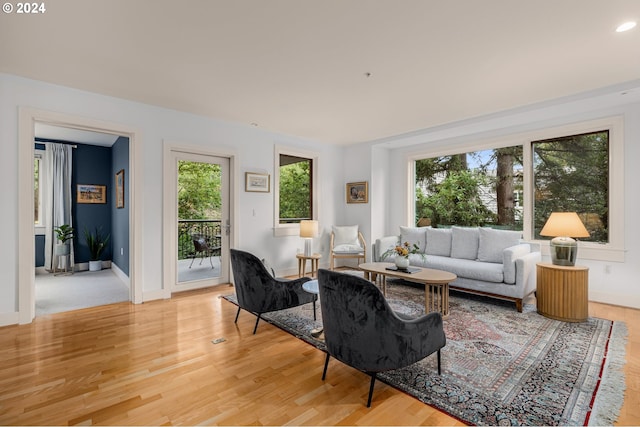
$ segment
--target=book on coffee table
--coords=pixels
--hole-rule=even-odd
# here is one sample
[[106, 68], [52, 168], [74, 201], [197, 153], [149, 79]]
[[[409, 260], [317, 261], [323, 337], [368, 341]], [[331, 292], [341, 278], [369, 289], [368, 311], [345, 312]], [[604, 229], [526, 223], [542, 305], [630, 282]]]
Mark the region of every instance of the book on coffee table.
[[386, 270], [399, 272], [406, 273], [413, 273], [421, 271], [421, 269], [419, 268], [414, 267], [400, 268], [396, 266], [388, 266], [390, 267], [386, 267]]

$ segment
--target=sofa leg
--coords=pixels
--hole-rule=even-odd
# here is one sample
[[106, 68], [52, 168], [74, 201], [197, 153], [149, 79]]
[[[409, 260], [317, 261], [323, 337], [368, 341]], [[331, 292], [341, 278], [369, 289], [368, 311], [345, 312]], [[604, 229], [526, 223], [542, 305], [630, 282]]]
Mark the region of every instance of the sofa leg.
[[523, 311], [523, 300], [521, 299], [516, 299], [515, 304], [516, 304], [516, 308], [519, 313], [522, 313]]
[[325, 380], [328, 367], [330, 356], [329, 352], [328, 354], [327, 352], [325, 360], [324, 368], [322, 376], [322, 380], [324, 381]]
[[438, 375], [441, 375], [441, 352], [439, 348], [437, 351], [437, 363]]

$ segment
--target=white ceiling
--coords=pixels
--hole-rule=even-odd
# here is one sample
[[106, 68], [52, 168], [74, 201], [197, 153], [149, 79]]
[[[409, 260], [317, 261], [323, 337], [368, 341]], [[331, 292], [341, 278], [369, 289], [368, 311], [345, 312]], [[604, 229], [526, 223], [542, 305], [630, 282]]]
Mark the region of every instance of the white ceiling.
[[383, 138], [633, 81], [640, 77], [640, 28], [616, 34], [615, 27], [626, 20], [640, 20], [640, 0], [323, 0], [313, 1], [291, 0], [58, 0], [46, 2], [46, 13], [35, 16], [0, 13], [0, 71], [85, 90], [207, 116], [328, 143], [346, 144]]

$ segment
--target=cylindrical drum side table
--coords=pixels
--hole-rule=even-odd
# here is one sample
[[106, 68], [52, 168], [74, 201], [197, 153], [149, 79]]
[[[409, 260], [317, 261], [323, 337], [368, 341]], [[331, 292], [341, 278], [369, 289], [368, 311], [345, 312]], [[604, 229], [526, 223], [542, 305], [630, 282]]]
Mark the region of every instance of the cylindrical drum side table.
[[537, 263], [537, 288], [536, 292], [537, 306], [537, 311], [542, 315], [553, 319], [570, 322], [582, 322], [588, 318], [588, 267], [580, 266], [561, 266], [548, 263]]

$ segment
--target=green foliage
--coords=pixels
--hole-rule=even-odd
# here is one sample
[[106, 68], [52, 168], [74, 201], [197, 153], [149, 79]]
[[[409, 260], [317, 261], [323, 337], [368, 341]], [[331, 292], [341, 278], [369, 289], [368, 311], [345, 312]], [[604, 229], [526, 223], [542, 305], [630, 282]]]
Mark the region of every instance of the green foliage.
[[61, 244], [65, 244], [65, 243], [73, 238], [74, 229], [68, 224], [64, 224], [54, 228], [54, 232], [55, 232], [58, 240]]
[[604, 131], [547, 140], [534, 143], [534, 166], [535, 204], [534, 223], [536, 238], [551, 212], [578, 212], [591, 236], [585, 241], [608, 242], [608, 213], [609, 161], [608, 132]]
[[[312, 204], [311, 199], [311, 161], [304, 161], [293, 163], [280, 167], [280, 184], [279, 188], [280, 194], [279, 202], [280, 216], [281, 222], [297, 222], [301, 219], [310, 219], [312, 216], [311, 208]], [[296, 219], [292, 221], [286, 221], [286, 219]]]
[[179, 160], [178, 163], [178, 217], [181, 219], [219, 219], [221, 216], [221, 188], [222, 182], [220, 166], [215, 164]]
[[480, 198], [479, 189], [481, 185], [486, 183], [484, 175], [466, 170], [452, 172], [441, 182], [433, 186], [435, 190], [431, 195], [427, 196], [418, 187], [417, 192], [416, 209], [419, 217], [431, 218], [432, 225], [447, 225], [478, 226], [495, 222], [495, 216], [483, 203]]
[[94, 233], [90, 233], [86, 227], [84, 230], [84, 236], [90, 252], [90, 260], [95, 261], [100, 260], [100, 256], [106, 248], [110, 237], [109, 233], [105, 236], [102, 231], [101, 227], [96, 227]]

